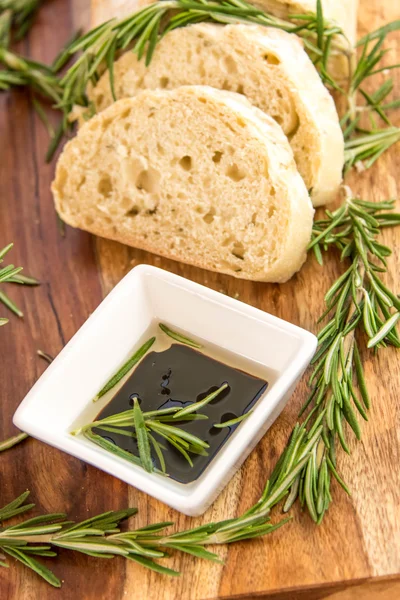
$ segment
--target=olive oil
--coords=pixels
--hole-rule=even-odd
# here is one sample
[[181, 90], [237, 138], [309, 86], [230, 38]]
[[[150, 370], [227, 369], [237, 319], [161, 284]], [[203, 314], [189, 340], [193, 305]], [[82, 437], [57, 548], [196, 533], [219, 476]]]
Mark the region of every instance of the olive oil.
[[[255, 404], [268, 387], [267, 380], [250, 374], [211, 357], [201, 350], [197, 350], [183, 344], [174, 343], [166, 349], [148, 352], [104, 409], [97, 416], [97, 420], [122, 412], [133, 406], [133, 398], [138, 398], [142, 411], [150, 411], [174, 406], [185, 407], [204, 398], [226, 382], [229, 386], [211, 402], [199, 411], [209, 419], [182, 423], [177, 420], [176, 425], [197, 436], [209, 444], [208, 456], [191, 455], [193, 466], [171, 445], [162, 438], [158, 438], [159, 442], [165, 445], [164, 455], [166, 463], [166, 471], [171, 478], [182, 483], [190, 483], [199, 477], [239, 425], [223, 428], [215, 428], [215, 424], [223, 423], [247, 413]], [[134, 438], [94, 429], [96, 433], [137, 456], [138, 448]], [[158, 458], [154, 457], [154, 466], [159, 468]]]

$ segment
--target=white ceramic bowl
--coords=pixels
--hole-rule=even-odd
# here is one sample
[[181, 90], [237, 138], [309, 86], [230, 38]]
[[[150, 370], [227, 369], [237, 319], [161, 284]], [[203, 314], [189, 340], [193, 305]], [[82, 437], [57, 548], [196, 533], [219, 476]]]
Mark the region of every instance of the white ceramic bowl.
[[[315, 351], [317, 343], [316, 337], [307, 331], [229, 297], [173, 274], [151, 266], [141, 265], [134, 268], [105, 299], [48, 368], [23, 401], [13, 417], [15, 425], [32, 436], [75, 456], [115, 476], [186, 514], [194, 516], [202, 514], [218, 495], [283, 409]], [[71, 430], [94, 419], [102, 407], [101, 402], [93, 404], [92, 399], [110, 377], [143, 341], [154, 320], [164, 322], [197, 338], [235, 354], [274, 374], [267, 391], [258, 401], [251, 415], [243, 421], [198, 479], [188, 484], [183, 484], [156, 474], [150, 474], [139, 467], [111, 454], [87, 440], [70, 434]]]

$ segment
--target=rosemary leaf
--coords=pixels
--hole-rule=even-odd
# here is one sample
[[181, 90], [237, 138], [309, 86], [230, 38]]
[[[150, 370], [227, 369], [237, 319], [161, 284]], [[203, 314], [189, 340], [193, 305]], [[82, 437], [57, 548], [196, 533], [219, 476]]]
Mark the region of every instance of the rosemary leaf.
[[371, 338], [367, 345], [369, 349], [379, 344], [389, 333], [396, 325], [400, 318], [400, 312], [395, 312], [391, 317], [391, 318], [386, 321], [379, 330], [374, 337]]
[[155, 341], [155, 337], [152, 337], [139, 348], [133, 355], [104, 386], [93, 400], [95, 402], [103, 396], [117, 384], [143, 357], [154, 343]]
[[10, 310], [17, 316], [21, 318], [24, 316], [23, 313], [18, 307], [5, 293], [0, 291], [0, 302]]
[[197, 402], [191, 404], [183, 408], [174, 414], [173, 418], [178, 420], [181, 418], [199, 410], [208, 404], [218, 396], [222, 392], [229, 387], [227, 382], [225, 383], [216, 390], [212, 392], [203, 399]]
[[177, 341], [184, 344], [198, 349], [202, 348], [202, 345], [197, 342], [194, 341], [187, 337], [172, 330], [164, 324], [160, 323], [159, 328], [167, 335]]
[[15, 446], [29, 437], [26, 433], [23, 432], [10, 438], [2, 442], [0, 442], [0, 452], [2, 452], [11, 448]]
[[213, 427], [215, 428], [219, 428], [232, 427], [240, 423], [248, 417], [252, 412], [253, 411], [249, 411], [249, 412], [243, 414], [236, 418], [218, 424], [214, 424]]
[[135, 431], [137, 438], [140, 459], [143, 467], [147, 472], [153, 472], [154, 468], [151, 457], [150, 443], [149, 440], [145, 421], [137, 398], [134, 398], [134, 402], [133, 411]]

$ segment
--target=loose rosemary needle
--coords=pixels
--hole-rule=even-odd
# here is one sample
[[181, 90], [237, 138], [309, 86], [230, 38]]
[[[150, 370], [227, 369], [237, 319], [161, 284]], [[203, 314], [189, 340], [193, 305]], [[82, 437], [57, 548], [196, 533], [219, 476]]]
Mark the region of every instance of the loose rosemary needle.
[[151, 347], [154, 343], [156, 338], [152, 337], [141, 346], [128, 360], [109, 380], [98, 393], [93, 400], [95, 402], [98, 400], [119, 383], [119, 382], [143, 357]]
[[163, 323], [159, 323], [159, 327], [163, 332], [174, 340], [197, 349], [203, 348], [201, 344], [185, 336], [171, 329]]

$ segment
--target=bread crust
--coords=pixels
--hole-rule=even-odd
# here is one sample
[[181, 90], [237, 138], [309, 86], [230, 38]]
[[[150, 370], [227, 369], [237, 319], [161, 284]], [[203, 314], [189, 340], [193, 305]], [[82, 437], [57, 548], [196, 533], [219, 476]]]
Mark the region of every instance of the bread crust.
[[[314, 206], [319, 206], [334, 200], [341, 182], [344, 157], [344, 141], [333, 99], [322, 83], [313, 65], [297, 37], [276, 29], [249, 25], [221, 25], [203, 23], [172, 31], [161, 40], [148, 67], [131, 52], [127, 52], [118, 59], [114, 66], [115, 90], [118, 99], [135, 95], [144, 89], [173, 88], [183, 85], [209, 85], [216, 88], [234, 91], [240, 90], [254, 105], [276, 118], [290, 139], [298, 168], [311, 194]], [[100, 79], [95, 88], [87, 90], [99, 112], [113, 103], [108, 71]]]
[[[250, 105], [242, 96], [203, 86], [190, 86], [170, 91], [146, 91], [133, 98], [118, 101], [83, 126], [76, 137], [66, 145], [57, 165], [56, 176], [52, 186], [57, 211], [68, 224], [120, 242], [196, 266], [250, 280], [282, 282], [291, 277], [303, 264], [312, 229], [313, 211], [305, 186], [295, 167], [290, 147], [281, 129], [273, 120]], [[127, 188], [119, 184], [116, 196], [109, 200], [110, 190], [104, 192], [100, 204], [98, 192], [101, 181], [101, 173], [109, 157], [111, 168], [119, 172], [110, 174], [118, 183], [124, 172], [124, 157], [137, 150], [140, 123], [146, 120], [149, 107], [154, 107], [156, 115], [143, 126], [143, 134], [154, 142], [153, 146], [168, 143], [176, 127], [180, 154], [194, 149], [189, 133], [184, 133], [179, 121], [182, 114], [190, 114], [193, 121], [197, 119], [202, 128], [221, 151], [215, 154], [228, 153], [232, 140], [240, 144], [241, 156], [225, 164], [234, 166], [233, 178], [236, 183], [232, 184], [218, 167], [216, 174], [219, 196], [207, 192], [216, 208], [216, 221], [208, 231], [204, 225], [207, 215], [194, 219], [182, 246], [171, 249], [165, 241], [174, 241], [178, 224], [169, 217], [171, 209], [187, 211], [189, 220], [198, 208], [191, 196], [180, 205], [176, 199], [180, 192], [188, 195], [188, 187], [176, 181], [182, 170], [163, 171], [158, 191], [163, 196], [157, 227], [140, 215], [132, 221], [120, 207], [127, 199], [123, 196], [132, 192], [132, 204], [137, 205], [144, 193], [136, 191], [130, 181]], [[158, 120], [156, 111], [168, 109], [177, 117], [173, 128], [165, 129], [163, 112]], [[245, 258], [236, 256], [224, 242], [233, 232], [237, 238], [232, 250], [242, 247], [246, 251]], [[168, 158], [152, 155], [153, 165], [171, 164], [172, 154], [169, 146], [162, 151]], [[259, 229], [251, 224], [241, 228], [242, 221], [249, 222], [249, 205], [254, 199], [254, 220], [263, 219]], [[236, 175], [242, 164], [254, 165], [256, 175], [246, 174], [251, 180]], [[129, 148], [119, 133], [128, 124], [135, 132], [129, 139]], [[226, 222], [226, 209], [233, 209], [238, 216]], [[224, 139], [231, 127], [231, 142]], [[222, 131], [215, 131], [215, 124], [220, 122]], [[249, 193], [245, 185], [248, 180], [252, 186]], [[146, 161], [147, 174], [153, 168]], [[162, 236], [157, 238], [155, 230], [160, 229]], [[144, 201], [152, 198], [155, 194], [147, 194]], [[196, 204], [202, 203], [198, 193]], [[127, 115], [134, 115], [132, 124]], [[224, 196], [232, 198], [230, 205]], [[162, 214], [162, 206], [169, 210]], [[216, 114], [214, 121], [208, 116]]]

